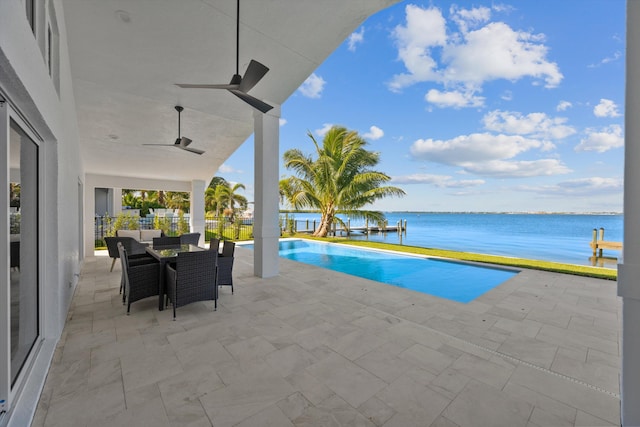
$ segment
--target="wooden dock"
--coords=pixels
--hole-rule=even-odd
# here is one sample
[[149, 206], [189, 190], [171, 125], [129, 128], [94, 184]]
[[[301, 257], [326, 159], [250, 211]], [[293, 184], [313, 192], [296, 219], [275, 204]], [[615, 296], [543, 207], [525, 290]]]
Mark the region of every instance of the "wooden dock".
[[622, 242], [606, 241], [604, 239], [604, 228], [599, 228], [599, 237], [598, 234], [598, 230], [594, 228], [593, 231], [593, 237], [590, 243], [590, 247], [592, 248], [594, 257], [603, 257], [603, 249], [613, 250], [617, 250], [621, 251], [623, 247]]
[[[407, 225], [407, 220], [400, 221], [395, 225], [382, 224], [376, 225], [369, 225], [368, 221], [362, 226], [351, 226], [350, 221], [345, 224], [345, 226], [341, 226], [335, 223], [331, 229], [331, 233], [335, 234], [340, 233], [345, 233], [348, 235], [352, 233], [360, 233], [364, 234], [377, 233], [387, 233], [391, 232], [396, 233], [406, 233]], [[299, 227], [296, 223], [296, 231], [302, 233], [313, 233], [316, 228], [316, 222], [315, 220], [311, 222], [307, 220], [305, 226]]]

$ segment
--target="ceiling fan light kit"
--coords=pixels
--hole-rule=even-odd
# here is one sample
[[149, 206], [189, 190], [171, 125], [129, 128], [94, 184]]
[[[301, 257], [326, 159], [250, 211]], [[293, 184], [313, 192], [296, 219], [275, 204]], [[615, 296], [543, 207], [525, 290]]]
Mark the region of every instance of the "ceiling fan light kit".
[[270, 69], [254, 59], [251, 60], [243, 76], [239, 75], [239, 47], [240, 5], [240, 0], [237, 0], [236, 33], [236, 73], [233, 75], [229, 84], [192, 84], [178, 83], [175, 85], [184, 88], [213, 89], [225, 89], [232, 93], [242, 100], [263, 113], [267, 112], [274, 107], [246, 93], [259, 82]]

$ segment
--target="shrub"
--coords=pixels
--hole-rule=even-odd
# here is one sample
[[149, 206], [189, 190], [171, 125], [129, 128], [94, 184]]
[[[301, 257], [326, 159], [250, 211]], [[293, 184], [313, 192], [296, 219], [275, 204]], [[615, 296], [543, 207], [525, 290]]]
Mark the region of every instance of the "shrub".
[[116, 218], [112, 228], [114, 232], [118, 230], [139, 230], [139, 224], [140, 216], [136, 215], [135, 216], [128, 214], [120, 213]]

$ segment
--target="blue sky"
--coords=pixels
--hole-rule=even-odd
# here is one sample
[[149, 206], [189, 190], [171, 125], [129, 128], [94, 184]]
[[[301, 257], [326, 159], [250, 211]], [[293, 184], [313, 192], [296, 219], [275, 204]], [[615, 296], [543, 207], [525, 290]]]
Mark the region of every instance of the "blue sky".
[[[307, 131], [320, 139], [326, 129], [335, 123], [357, 131], [369, 141], [369, 149], [381, 153], [381, 161], [376, 169], [392, 177], [392, 183], [408, 193], [402, 198], [390, 198], [378, 202], [372, 207], [379, 210], [564, 212], [622, 211], [624, 106], [625, 0], [459, 1], [429, 1], [401, 2], [371, 17], [344, 42], [282, 106], [280, 137], [280, 160], [287, 149], [298, 148], [310, 154], [314, 152]], [[241, 182], [247, 186], [246, 196], [253, 201], [253, 138], [249, 138], [222, 166], [217, 174], [232, 182]], [[281, 163], [280, 176], [291, 175]]]

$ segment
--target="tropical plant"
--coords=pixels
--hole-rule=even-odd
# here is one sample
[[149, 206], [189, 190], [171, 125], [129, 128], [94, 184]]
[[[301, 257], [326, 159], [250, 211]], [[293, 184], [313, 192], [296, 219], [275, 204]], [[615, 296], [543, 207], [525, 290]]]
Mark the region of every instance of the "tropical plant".
[[116, 231], [113, 226], [113, 220], [111, 216], [110, 216], [108, 212], [106, 212], [103, 218], [104, 218], [103, 227], [104, 236], [108, 237], [112, 237], [115, 235], [115, 231]]
[[20, 199], [21, 187], [19, 183], [10, 183], [9, 186], [10, 206], [13, 207], [20, 207]]
[[177, 209], [183, 212], [188, 212], [190, 204], [190, 197], [188, 192], [166, 192], [165, 197], [166, 206], [171, 209]]
[[127, 206], [131, 208], [136, 208], [141, 204], [141, 200], [139, 196], [136, 195], [136, 190], [125, 189], [123, 190], [122, 191], [122, 206]]
[[367, 142], [355, 132], [339, 126], [334, 126], [325, 135], [321, 146], [309, 131], [308, 135], [316, 149], [317, 159], [305, 154], [298, 149], [287, 150], [284, 154], [285, 167], [294, 171], [298, 175], [286, 178], [283, 186], [287, 189], [285, 193], [291, 205], [297, 209], [311, 208], [319, 210], [321, 214], [320, 222], [312, 236], [326, 237], [334, 221], [343, 223], [338, 214], [347, 215], [351, 218], [365, 218], [376, 221], [384, 220], [383, 212], [361, 209], [372, 202], [390, 196], [403, 196], [405, 192], [397, 187], [383, 185], [391, 179], [387, 174], [370, 169], [379, 163], [379, 153], [366, 150]]
[[178, 216], [178, 233], [181, 234], [189, 233], [190, 229], [188, 221], [186, 221], [183, 210], [180, 210]]
[[237, 183], [232, 186], [219, 186], [222, 190], [221, 189], [222, 200], [225, 205], [226, 209], [226, 215], [229, 216], [230, 220], [234, 221], [237, 210], [235, 205], [238, 204], [239, 209], [243, 210], [247, 208], [248, 203], [245, 197], [237, 193], [237, 190], [241, 189], [245, 190], [245, 185], [241, 183]]
[[247, 198], [237, 192], [245, 187], [243, 183], [237, 183], [232, 185], [220, 177], [214, 177], [209, 186], [205, 191], [205, 209], [208, 211], [215, 211], [217, 217], [224, 213], [224, 215], [229, 217], [231, 221], [234, 221], [235, 215], [239, 210], [243, 210], [247, 208], [248, 204]]
[[113, 223], [113, 228], [114, 232], [118, 230], [135, 230], [139, 229], [139, 224], [140, 216], [136, 215], [132, 215], [123, 213], [119, 213], [116, 219]]
[[208, 212], [215, 212], [215, 217], [219, 216], [224, 209], [224, 195], [225, 189], [222, 187], [230, 187], [230, 184], [222, 177], [214, 176], [211, 180], [209, 185], [205, 191], [205, 210]]
[[155, 216], [154, 219], [154, 229], [158, 229], [163, 231], [165, 235], [169, 235], [171, 233], [169, 233], [171, 226], [171, 219], [166, 217]]

